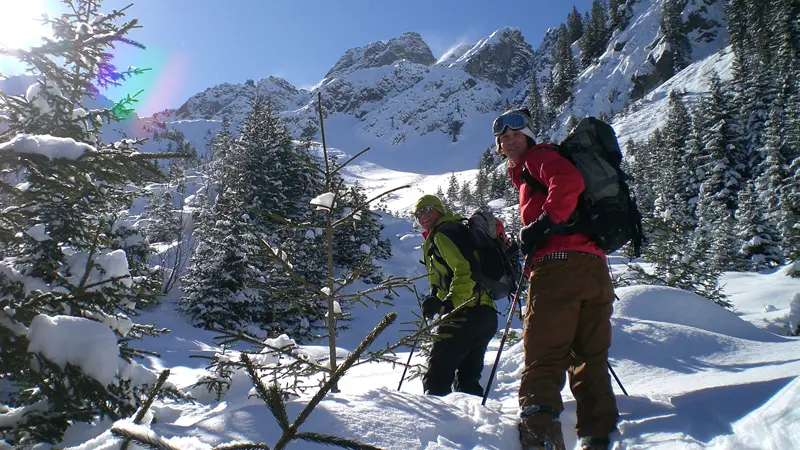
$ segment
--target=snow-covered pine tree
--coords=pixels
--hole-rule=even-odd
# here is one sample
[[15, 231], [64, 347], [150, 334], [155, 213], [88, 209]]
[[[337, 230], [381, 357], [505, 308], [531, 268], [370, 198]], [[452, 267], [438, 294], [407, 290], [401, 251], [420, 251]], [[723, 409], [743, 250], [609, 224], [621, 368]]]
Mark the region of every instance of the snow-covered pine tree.
[[627, 165], [626, 171], [631, 177], [629, 183], [636, 196], [638, 208], [645, 219], [652, 216], [653, 212], [653, 206], [655, 201], [654, 166], [647, 145], [643, 146], [631, 139], [626, 144], [626, 158], [622, 161]]
[[706, 233], [713, 239], [712, 247], [722, 252], [713, 256], [721, 271], [735, 267], [736, 255], [735, 248], [727, 246], [731, 238], [734, 213], [738, 196], [738, 190], [742, 188], [744, 167], [746, 159], [742, 150], [742, 130], [738, 127], [737, 118], [732, 110], [730, 101], [723, 91], [718, 75], [714, 73], [711, 78], [709, 95], [701, 102], [700, 108], [704, 109], [707, 115], [702, 119], [711, 125], [702, 135], [707, 160], [703, 161], [701, 169], [704, 174], [704, 179], [700, 187], [698, 199], [697, 214], [699, 227], [707, 227]]
[[462, 202], [460, 195], [461, 195], [461, 191], [460, 186], [454, 172], [453, 171], [448, 179], [448, 186], [446, 192], [446, 196], [447, 200], [452, 207], [456, 207], [456, 205], [460, 205]]
[[784, 96], [778, 96], [771, 107], [763, 138], [764, 144], [759, 150], [763, 159], [757, 171], [756, 188], [760, 203], [763, 205], [768, 218], [776, 222], [779, 220], [780, 212], [779, 196], [776, 194], [784, 184], [787, 176], [786, 168], [788, 163], [785, 156], [790, 152], [786, 147], [785, 131], [786, 127], [784, 100]]
[[204, 194], [198, 194], [193, 233], [198, 244], [190, 260], [186, 275], [181, 279], [184, 295], [180, 300], [180, 310], [189, 316], [197, 326], [208, 329], [236, 329], [249, 325], [260, 302], [260, 293], [255, 285], [261, 274], [260, 269], [253, 264], [252, 258], [259, 246], [251, 222], [241, 213], [242, 205], [223, 191], [212, 206]]
[[527, 102], [527, 107], [530, 113], [531, 121], [531, 126], [535, 133], [539, 135], [543, 134], [545, 130], [549, 128], [550, 124], [548, 118], [548, 114], [546, 110], [536, 77], [536, 72], [531, 76], [530, 87]]
[[[800, 157], [796, 157], [789, 166], [789, 171], [790, 175], [780, 192], [780, 199], [782, 212], [780, 222], [778, 223], [779, 229], [783, 232], [782, 237], [782, 244], [784, 256], [790, 261], [795, 261], [795, 267], [797, 267], [797, 261], [800, 261]], [[795, 270], [790, 273], [794, 277], [800, 277], [800, 270]]]
[[562, 23], [558, 30], [558, 37], [552, 53], [554, 72], [554, 78], [552, 87], [553, 91], [548, 94], [551, 101], [551, 107], [557, 108], [572, 98], [574, 88], [578, 73], [578, 71], [570, 45], [570, 37], [565, 25]]
[[692, 212], [694, 189], [693, 177], [696, 169], [690, 160], [684, 159], [689, 143], [686, 131], [692, 128], [690, 116], [679, 94], [671, 92], [669, 96], [669, 109], [663, 131], [657, 129], [647, 146], [652, 166], [644, 170], [653, 185], [659, 187], [655, 193], [652, 216], [646, 218], [645, 225], [649, 233], [649, 241], [645, 251], [645, 258], [654, 264], [654, 273], [642, 277], [646, 280], [695, 292], [716, 301], [720, 299], [717, 284], [718, 270], [710, 270], [707, 261], [710, 256], [711, 244], [692, 246], [695, 221]]
[[571, 44], [577, 41], [582, 37], [583, 33], [583, 23], [581, 14], [577, 10], [574, 5], [572, 11], [568, 14], [566, 24], [569, 33], [570, 41], [569, 39], [570, 44]]
[[442, 189], [441, 185], [439, 185], [436, 190], [435, 195], [441, 199], [445, 207], [445, 208], [450, 209], [450, 204], [449, 206], [448, 200]]
[[508, 183], [510, 183], [508, 176], [504, 169], [506, 164], [502, 164], [500, 167], [496, 167], [490, 174], [490, 194], [491, 200], [502, 199], [506, 199], [513, 189], [509, 187]]
[[[22, 97], [0, 92], [0, 153], [2, 201], [0, 216], [2, 258], [0, 262], [0, 374], [0, 408], [3, 418], [0, 430], [4, 443], [17, 448], [31, 448], [39, 442], [57, 443], [67, 428], [76, 422], [95, 422], [101, 418], [118, 419], [133, 413], [147, 388], [131, 378], [132, 368], [142, 353], [128, 346], [131, 340], [165, 331], [133, 322], [137, 307], [153, 303], [160, 285], [155, 273], [148, 267], [149, 247], [127, 212], [145, 182], [159, 179], [162, 175], [152, 157], [139, 152], [140, 141], [104, 142], [99, 129], [104, 122], [118, 121], [131, 111], [136, 96], [129, 96], [109, 109], [84, 110], [84, 101], [99, 94], [99, 88], [120, 84], [141, 70], [120, 72], [112, 65], [109, 50], [122, 42], [143, 47], [126, 36], [138, 23], [124, 18], [129, 8], [102, 14], [100, 0], [67, 0], [68, 12], [43, 21], [52, 28], [52, 38], [38, 46], [23, 50], [0, 49], [0, 54], [20, 59], [38, 78]], [[144, 383], [156, 382], [155, 374]]]
[[666, 42], [672, 52], [673, 62], [673, 73], [667, 75], [666, 78], [670, 78], [673, 74], [678, 72], [687, 66], [691, 61], [691, 46], [687, 37], [684, 31], [684, 25], [681, 18], [682, 12], [686, 4], [686, 0], [663, 0], [662, 7], [662, 15], [660, 23], [660, 29], [664, 36]]
[[761, 68], [768, 68], [772, 66], [774, 53], [775, 37], [773, 31], [773, 24], [775, 15], [773, 7], [775, 0], [751, 0], [745, 2], [746, 14], [745, 22], [748, 34], [753, 43], [753, 51], [761, 63]]
[[482, 210], [488, 208], [488, 202], [493, 199], [489, 198], [490, 181], [489, 176], [491, 172], [491, 169], [486, 167], [479, 167], [475, 182], [475, 190], [474, 194], [475, 200], [475, 208]]
[[583, 33], [581, 38], [578, 43], [578, 47], [580, 51], [579, 60], [580, 58], [581, 69], [584, 69], [591, 65], [594, 59], [594, 50], [598, 36], [598, 32], [595, 28], [594, 23], [588, 11], [584, 13], [582, 22], [583, 24]]
[[150, 243], [171, 243], [178, 238], [181, 231], [181, 222], [180, 211], [176, 211], [174, 204], [173, 195], [169, 190], [165, 188], [160, 192], [155, 192], [151, 194], [150, 200], [145, 210], [148, 221], [146, 228], [146, 235]]
[[669, 107], [662, 134], [662, 142], [657, 151], [656, 166], [660, 172], [656, 185], [660, 187], [661, 206], [668, 212], [671, 220], [679, 224], [680, 228], [691, 229], [694, 224], [690, 201], [694, 195], [691, 188], [693, 173], [697, 167], [686, 164], [693, 162], [683, 158], [687, 153], [687, 136], [686, 131], [692, 128], [690, 115], [678, 93], [670, 91], [668, 99]]
[[[248, 175], [247, 172], [264, 170], [266, 163], [253, 154], [270, 150], [259, 146], [262, 142], [252, 144], [240, 138], [233, 139], [226, 122], [212, 142], [213, 157], [208, 176], [210, 182], [204, 198], [200, 196], [194, 221], [195, 227], [193, 233], [197, 246], [191, 258], [185, 275], [181, 280], [185, 294], [180, 300], [180, 310], [191, 317], [195, 325], [208, 329], [225, 329], [243, 327], [251, 324], [255, 317], [271, 317], [255, 310], [262, 305], [261, 293], [257, 286], [260, 280], [262, 268], [255, 257], [258, 250], [259, 229], [254, 220], [261, 217], [257, 213], [261, 198], [253, 193], [260, 192], [257, 185], [243, 185], [244, 181], [261, 174]], [[249, 128], [255, 120], [251, 111], [242, 130], [249, 133]]]
[[625, 0], [609, 0], [609, 28], [611, 33], [614, 29], [623, 30], [627, 25], [626, 21], [627, 19], [625, 8]]
[[774, 267], [783, 263], [783, 257], [780, 246], [780, 237], [772, 221], [768, 220], [762, 204], [755, 195], [755, 187], [753, 182], [748, 182], [743, 189], [739, 191], [738, 207], [736, 211], [736, 233], [741, 243], [739, 269], [756, 271]]
[[[800, 259], [800, 203], [800, 124], [797, 118], [800, 111], [800, 77], [794, 72], [800, 64], [792, 64], [784, 77], [783, 86], [778, 104], [782, 103], [786, 105], [784, 116], [785, 120], [782, 133], [783, 138], [779, 143], [778, 151], [788, 167], [785, 171], [782, 183], [779, 188], [778, 197], [779, 210], [777, 214], [777, 228], [781, 234], [783, 251], [784, 256], [791, 261]], [[799, 272], [793, 271], [792, 276], [800, 276]]]
[[730, 37], [730, 43], [733, 49], [737, 53], [744, 49], [745, 41], [748, 37], [747, 10], [747, 3], [752, 3], [752, 0], [729, 0], [724, 7], [725, 19], [727, 26], [728, 33]]
[[[360, 267], [359, 279], [369, 284], [378, 284], [383, 277], [382, 268], [376, 263], [380, 260], [385, 260], [391, 257], [391, 244], [388, 238], [383, 238], [381, 234], [384, 227], [380, 222], [381, 216], [373, 211], [365, 211], [355, 216], [351, 226], [343, 226], [336, 229], [334, 235], [334, 263], [336, 267], [346, 270]], [[365, 204], [368, 199], [363, 188], [358, 182], [346, 188], [338, 203], [337, 216], [343, 219], [353, 209]]]
[[608, 5], [605, 0], [594, 0], [591, 9], [591, 16], [592, 26], [595, 36], [595, 40], [592, 49], [592, 58], [600, 57], [605, 50], [609, 39], [611, 35], [611, 30], [609, 27], [609, 22]]
[[800, 57], [800, 30], [798, 30], [798, 15], [800, 15], [800, 7], [796, 0], [773, 0], [773, 9], [774, 13], [773, 30], [774, 48], [775, 56], [773, 69], [779, 78], [783, 78], [791, 71], [795, 69], [794, 65]]
[[461, 207], [458, 212], [462, 214], [468, 214], [477, 207], [476, 204], [476, 199], [475, 192], [472, 188], [472, 180], [465, 179], [461, 187], [459, 196], [461, 200]]
[[745, 152], [747, 156], [746, 178], [753, 179], [759, 175], [759, 167], [763, 161], [762, 149], [766, 124], [769, 116], [769, 105], [775, 101], [777, 95], [772, 71], [766, 69], [760, 70], [754, 70], [758, 63], [755, 57], [749, 53], [742, 56], [737, 52], [734, 61], [734, 74], [733, 81], [735, 101], [742, 117], [745, 127]]

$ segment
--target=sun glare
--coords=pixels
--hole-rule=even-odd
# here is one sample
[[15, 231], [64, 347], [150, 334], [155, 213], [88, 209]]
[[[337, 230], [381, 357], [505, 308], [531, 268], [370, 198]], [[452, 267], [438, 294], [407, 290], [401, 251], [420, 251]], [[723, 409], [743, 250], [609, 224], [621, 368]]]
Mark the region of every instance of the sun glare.
[[0, 0], [0, 45], [12, 48], [24, 48], [37, 44], [42, 36], [47, 33], [47, 28], [42, 25], [40, 20], [43, 14], [49, 13], [43, 0]]

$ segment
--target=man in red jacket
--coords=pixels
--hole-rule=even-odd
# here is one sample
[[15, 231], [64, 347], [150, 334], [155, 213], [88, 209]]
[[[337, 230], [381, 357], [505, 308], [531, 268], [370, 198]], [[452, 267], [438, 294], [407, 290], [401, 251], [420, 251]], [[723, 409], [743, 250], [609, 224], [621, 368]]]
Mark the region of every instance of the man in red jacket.
[[536, 144], [527, 110], [511, 110], [494, 120], [493, 130], [500, 156], [507, 159], [508, 170], [514, 185], [519, 191], [520, 210], [524, 227], [520, 232], [521, 247], [530, 267], [530, 286], [524, 328], [525, 369], [522, 375], [519, 394], [521, 412], [520, 435], [524, 450], [537, 449], [564, 449], [564, 444], [559, 415], [564, 410], [560, 392], [565, 382], [565, 373], [569, 375], [570, 388], [577, 402], [577, 418], [576, 431], [583, 450], [610, 449], [609, 435], [616, 431], [618, 412], [607, 368], [608, 351], [611, 344], [611, 318], [614, 293], [603, 251], [586, 234], [570, 233], [566, 225], [576, 218], [573, 214], [584, 185], [582, 177], [574, 165], [557, 153], [555, 146], [548, 144]]

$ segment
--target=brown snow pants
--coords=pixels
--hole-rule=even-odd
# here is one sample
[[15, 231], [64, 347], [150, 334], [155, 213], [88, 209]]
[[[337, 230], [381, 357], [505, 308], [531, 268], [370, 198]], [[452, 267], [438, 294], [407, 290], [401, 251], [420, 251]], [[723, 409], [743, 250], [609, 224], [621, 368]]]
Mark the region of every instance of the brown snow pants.
[[[564, 409], [560, 392], [565, 382], [565, 373], [569, 374], [570, 387], [577, 403], [577, 419], [576, 430], [579, 437], [585, 436], [603, 438], [616, 429], [618, 413], [607, 365], [608, 351], [611, 344], [611, 328], [610, 319], [613, 309], [614, 294], [607, 266], [600, 257], [578, 252], [566, 252], [567, 259], [535, 261], [532, 269], [524, 332], [525, 369], [522, 375], [519, 394], [521, 409], [534, 405], [541, 406], [560, 414]], [[536, 413], [525, 419], [529, 427], [546, 429], [553, 419], [553, 414]]]

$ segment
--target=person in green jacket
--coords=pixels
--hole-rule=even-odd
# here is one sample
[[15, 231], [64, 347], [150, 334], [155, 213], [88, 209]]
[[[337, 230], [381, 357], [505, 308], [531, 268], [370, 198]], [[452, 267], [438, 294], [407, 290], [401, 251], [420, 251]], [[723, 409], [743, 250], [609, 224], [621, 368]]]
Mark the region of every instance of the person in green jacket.
[[437, 331], [442, 337], [434, 341], [429, 355], [427, 372], [423, 377], [423, 388], [428, 395], [444, 396], [454, 391], [482, 396], [484, 391], [479, 382], [483, 368], [484, 355], [491, 339], [497, 331], [498, 321], [494, 302], [488, 292], [474, 281], [472, 271], [479, 257], [462, 217], [447, 211], [439, 198], [433, 195], [423, 195], [414, 205], [414, 215], [423, 231], [424, 242], [422, 247], [432, 293], [422, 302], [422, 316], [432, 320], [436, 315], [449, 313], [464, 303], [469, 305], [454, 315], [452, 322], [441, 325]]

